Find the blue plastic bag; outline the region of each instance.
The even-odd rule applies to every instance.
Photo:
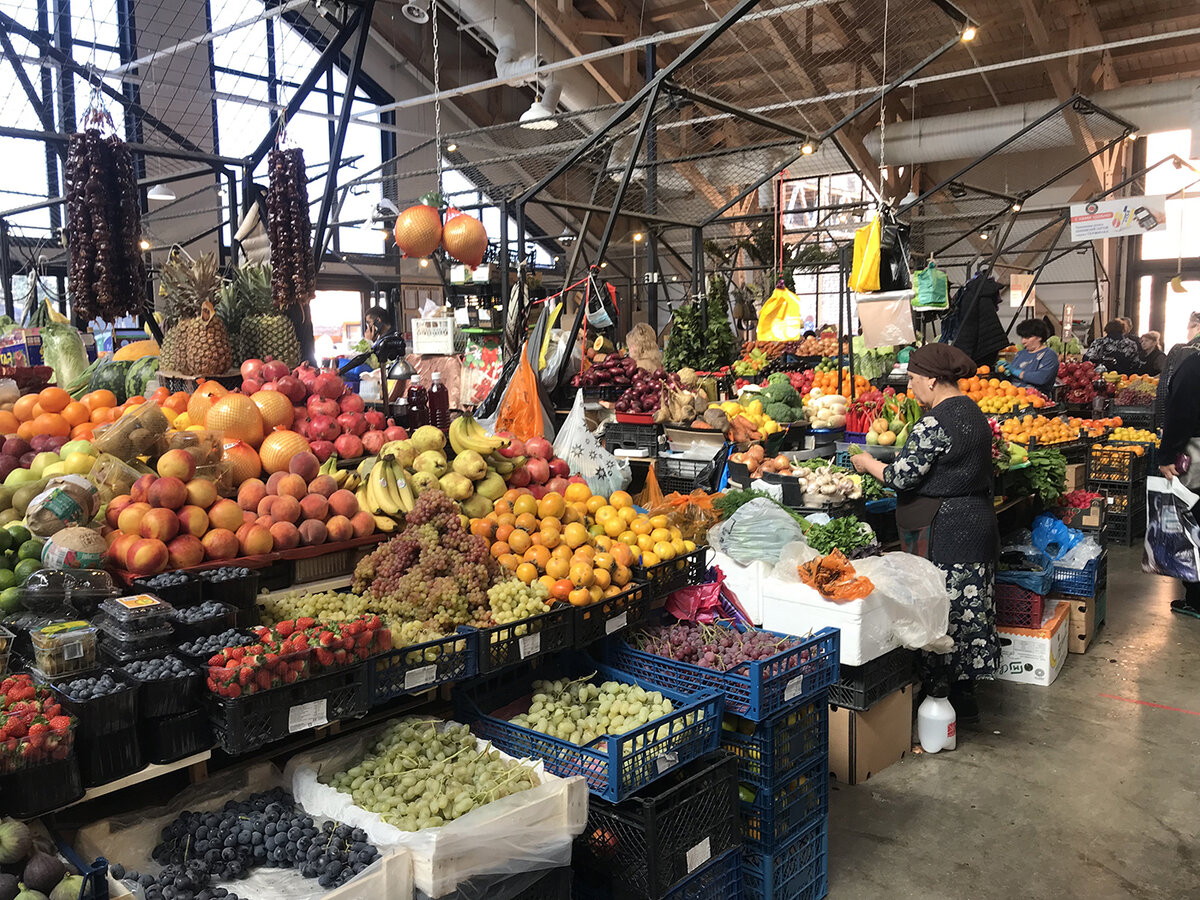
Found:
[[[1033,545],[1043,552],[1052,560],[1058,560],[1064,556],[1084,538],[1082,532],[1070,528],[1057,518],[1043,513],[1035,519],[1033,525]]]

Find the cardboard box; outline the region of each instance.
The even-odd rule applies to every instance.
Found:
[[[39,328],[17,328],[0,338],[0,365],[18,367],[40,366],[45,364],[42,349],[42,337]],[[97,345],[95,337],[90,332],[81,334],[89,362],[95,362],[97,358]]]
[[[1086,483],[1086,463],[1067,464],[1065,475],[1065,491],[1068,492],[1078,489],[1082,489]]]
[[[839,781],[852,785],[862,782],[903,758],[912,748],[913,687],[908,685],[888,695],[865,712],[831,706],[829,718],[829,764],[832,775]]]
[[[996,675],[997,679],[1044,686],[1052,684],[1065,663],[1070,639],[1070,603],[1059,601],[1053,614],[1038,630],[1005,626],[997,629],[1001,645],[1000,668]]]
[[[1063,598],[1070,605],[1069,620],[1069,629],[1070,637],[1068,647],[1070,653],[1085,653],[1090,645],[1103,620],[1106,596],[1103,591],[1097,598],[1075,597]]]
[[[1082,529],[1099,530],[1106,524],[1107,504],[1103,497],[1093,501],[1089,508],[1063,507],[1054,510],[1055,516],[1070,527],[1078,530]]]

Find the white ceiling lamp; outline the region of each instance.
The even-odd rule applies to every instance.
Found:
[[[552,130],[557,128],[560,123],[554,118],[562,89],[561,85],[551,76],[547,81],[546,88],[540,100],[535,100],[528,109],[521,115],[519,120],[521,128],[529,130]]]
[[[405,18],[416,24],[426,24],[430,21],[431,15],[432,0],[411,0],[403,5],[401,11]]]
[[[146,196],[148,200],[164,202],[171,202],[177,199],[176,195],[167,184],[156,184],[149,189]]]

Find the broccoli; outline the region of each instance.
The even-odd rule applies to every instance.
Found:
[[[765,403],[779,403],[791,406],[800,405],[801,399],[796,390],[788,383],[777,383],[769,385],[760,392]]]
[[[776,422],[789,423],[793,421],[796,416],[792,407],[786,404],[777,402],[772,402],[766,406],[765,413]]]

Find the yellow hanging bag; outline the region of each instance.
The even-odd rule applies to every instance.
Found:
[[[757,340],[762,341],[778,341],[799,340],[803,331],[803,319],[799,298],[780,283],[765,302],[760,313],[757,329]]]
[[[880,273],[882,229],[880,217],[877,213],[870,224],[860,228],[855,232],[853,265],[848,284],[851,290],[861,294],[880,290]]]

